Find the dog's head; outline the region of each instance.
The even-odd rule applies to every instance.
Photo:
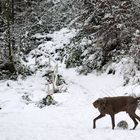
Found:
[[[93,102],[93,106],[96,108],[101,108],[105,107],[106,101],[105,99],[101,98],[98,99]]]

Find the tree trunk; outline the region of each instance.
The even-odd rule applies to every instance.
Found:
[[[7,26],[7,38],[6,42],[8,50],[8,62],[10,66],[9,72],[10,71],[12,73],[16,72],[16,68],[15,67],[13,54],[14,40],[13,41],[14,37],[13,34],[14,28],[13,30],[14,26],[14,0],[6,0],[5,3],[5,9],[6,7],[5,12],[6,20],[7,24],[6,22]]]

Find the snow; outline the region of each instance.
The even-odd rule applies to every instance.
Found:
[[[105,13],[104,19],[108,18],[112,18],[114,17],[110,14],[112,13],[107,13],[106,15]]]
[[[43,34],[45,35],[39,34],[41,33],[36,33],[36,34],[31,37],[33,38],[37,38],[38,39],[47,37],[47,35]]]
[[[76,35],[76,32],[73,28],[71,31],[66,28],[64,28],[59,31],[57,31],[52,34],[48,34],[47,36],[54,39],[52,40],[54,41],[47,41],[44,43],[40,45],[38,46],[44,50],[42,51],[48,51],[49,49],[49,52],[53,52],[55,49],[62,48],[69,43],[69,40]]]
[[[53,97],[59,103],[56,105],[47,106],[41,109],[37,107],[36,103],[41,99],[46,96],[47,92],[46,85],[46,79],[42,77],[43,71],[39,71],[35,74],[31,76],[26,79],[19,78],[18,81],[0,81],[0,106],[3,108],[0,111],[0,140],[66,140],[118,140],[116,139],[123,140],[125,139],[130,140],[138,140],[140,137],[139,129],[140,131],[140,123],[134,131],[126,130],[122,130],[116,127],[114,131],[111,128],[111,120],[109,116],[107,116],[98,121],[97,122],[97,128],[92,130],[92,123],[93,119],[99,114],[98,110],[93,107],[92,104],[93,101],[100,97],[111,96],[116,96],[130,94],[134,92],[137,95],[139,95],[140,87],[135,85],[122,86],[123,80],[121,76],[117,75],[108,75],[106,74],[96,75],[92,73],[86,76],[77,74],[75,69],[66,69],[63,64],[59,64],[59,71],[63,76],[67,84],[67,91],[62,93],[54,94]],[[66,29],[64,29],[51,35],[53,39],[52,43],[47,42],[41,46],[46,50],[51,51],[55,48],[62,47],[64,43],[68,43],[70,38],[75,34],[75,32],[71,32]],[[119,121],[124,120],[128,121],[129,128],[133,128],[133,123],[127,114],[122,112],[115,116],[116,122],[116,126]],[[28,105],[22,98],[22,96],[28,94],[32,101]],[[29,64],[35,65],[34,60],[30,55],[29,58]],[[137,113],[140,117],[140,112],[138,109]]]

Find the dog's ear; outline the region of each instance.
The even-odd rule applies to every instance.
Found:
[[[105,98],[101,98],[100,101],[100,107],[101,111],[104,111],[106,107],[106,99]]]
[[[106,99],[104,99],[106,98],[102,99],[102,104],[105,108],[106,104]]]
[[[98,103],[100,106],[102,102],[102,98],[98,98]]]
[[[98,98],[98,103],[101,105],[105,103],[103,98]]]

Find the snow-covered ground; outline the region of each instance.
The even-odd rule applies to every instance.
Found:
[[[100,75],[90,74],[86,76],[78,75],[74,69],[65,69],[64,65],[59,64],[59,71],[63,76],[67,84],[67,91],[63,93],[55,94],[53,96],[58,103],[59,104],[55,105],[47,106],[41,109],[36,106],[36,102],[46,95],[46,80],[42,76],[42,72],[40,71],[24,80],[19,79],[18,81],[0,81],[0,106],[3,108],[0,111],[0,140],[94,140],[125,140],[123,139],[132,140],[136,140],[140,139],[140,123],[134,131],[128,130],[130,129],[124,130],[119,129],[116,127],[114,131],[111,128],[111,121],[109,116],[107,116],[98,121],[97,122],[97,129],[92,129],[93,125],[93,119],[99,114],[98,110],[93,107],[92,104],[93,101],[100,97],[109,96],[114,96],[125,95],[126,93],[130,94],[134,92],[138,95],[140,90],[140,86],[131,86],[131,85],[124,87],[122,85],[123,81],[120,75],[110,75],[104,74]],[[49,48],[52,52],[52,46],[56,47],[60,47],[67,43],[69,41],[65,39],[68,38],[73,34],[63,29],[63,31],[57,32],[53,35],[56,40],[41,45],[43,46],[45,51]],[[125,120],[129,123],[129,128],[133,128],[133,123],[126,113],[123,112],[116,115],[116,125],[120,120]],[[23,100],[22,96],[28,94],[32,101],[28,104]],[[30,63],[33,64],[33,60],[29,55]],[[137,113],[140,117],[140,112],[138,109]]]

